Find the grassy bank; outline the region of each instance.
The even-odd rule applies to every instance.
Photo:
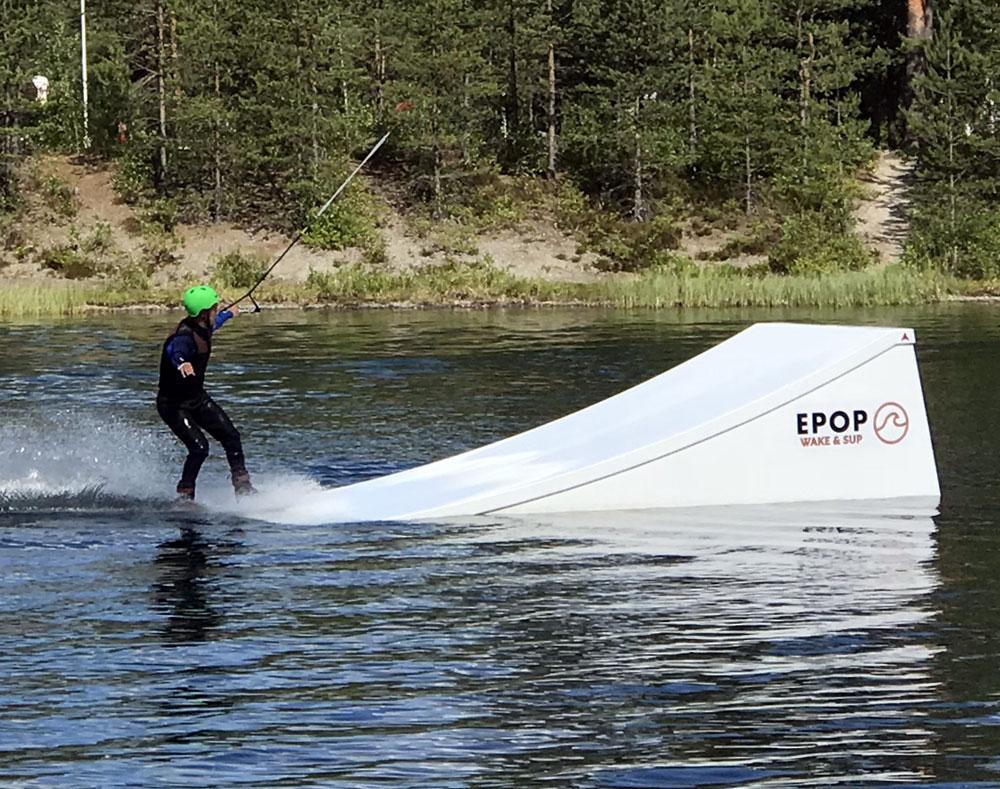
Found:
[[[494,304],[582,304],[634,308],[697,307],[835,307],[908,305],[934,302],[969,291],[969,286],[942,275],[893,267],[829,275],[799,276],[742,273],[726,268],[679,270],[654,269],[635,276],[614,276],[590,283],[562,283],[519,278],[492,266],[456,264],[408,272],[385,272],[349,265],[329,274],[313,274],[303,285],[277,281],[265,283],[258,295],[264,304],[352,307],[373,306],[460,306]],[[111,288],[98,282],[64,281],[21,283],[11,281],[0,287],[0,318],[76,315],[99,309],[144,306],[177,306],[180,288]],[[241,290],[231,287],[225,293],[236,294]]]

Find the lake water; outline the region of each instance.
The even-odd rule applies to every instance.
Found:
[[[239,318],[219,334],[209,387],[240,427],[256,482],[270,492],[350,482],[452,454],[567,414],[662,371],[758,320],[788,319],[914,326],[943,489],[940,516],[876,515],[859,506],[841,512],[759,508],[410,524],[360,523],[301,528],[246,521],[233,514],[178,514],[167,507],[184,452],[155,417],[152,400],[159,346],[172,317],[118,315],[0,327],[0,786],[158,786],[696,787],[896,784],[1000,786],[1000,542],[997,529],[1000,334],[996,307],[967,305],[917,309],[796,313],[663,311],[273,312]],[[214,447],[198,489],[210,501],[229,495],[223,453]]]

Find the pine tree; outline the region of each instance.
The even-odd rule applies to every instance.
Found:
[[[230,184],[242,186],[237,180],[240,170],[240,149],[236,130],[239,126],[236,109],[236,79],[239,73],[237,34],[241,20],[234,15],[230,6],[217,0],[189,0],[178,8],[178,71],[179,87],[177,95],[176,120],[180,149],[174,175],[174,187],[186,192],[189,202],[207,204],[205,214],[215,221],[238,214],[227,197]],[[210,200],[198,199],[210,195]]]
[[[913,82],[914,100],[906,119],[916,152],[918,185],[913,237],[915,248],[930,258],[942,260],[956,273],[977,276],[994,276],[999,273],[1000,233],[995,226],[1000,218],[996,181],[1000,174],[1000,147],[996,139],[996,87],[998,12],[993,6],[973,0],[950,3],[936,15],[934,37],[922,47],[923,68]]]
[[[567,32],[562,136],[565,162],[585,188],[626,209],[636,219],[644,219],[651,214],[651,201],[659,194],[661,182],[670,179],[685,162],[685,123],[683,111],[683,75],[674,66],[683,40],[670,25],[675,9],[669,0],[592,0],[575,4]]]
[[[499,111],[500,120],[497,137],[488,141],[498,153],[498,157],[508,171],[525,170],[531,172],[554,169],[554,162],[549,162],[555,142],[551,137],[554,132],[554,97],[550,81],[554,81],[555,47],[552,4],[551,0],[541,3],[536,0],[498,0],[486,9],[490,33],[486,41],[487,67],[496,75],[494,79],[503,89]]]
[[[79,85],[78,68],[71,77],[67,63],[74,49],[75,29],[72,25],[73,16],[62,5],[50,1],[0,0],[0,101],[0,213],[9,209],[18,201],[17,167],[30,151],[32,144],[41,141],[47,122],[49,134],[55,144],[72,145],[72,123],[78,116],[68,114],[80,108],[73,95]],[[33,75],[45,75],[50,81],[49,103],[44,107],[35,101],[28,88]]]
[[[785,15],[792,23],[797,64],[798,112],[802,151],[802,173],[809,173],[830,165],[843,169],[844,165],[857,159],[866,151],[858,144],[863,129],[855,122],[857,115],[857,100],[848,93],[866,65],[868,55],[854,37],[848,20],[852,12],[867,4],[867,0],[791,0],[786,6]]]
[[[480,5],[466,0],[426,0],[415,2],[395,1],[391,16],[395,29],[386,32],[386,39],[391,38],[393,54],[388,63],[389,82],[386,87],[392,103],[405,102],[414,108],[403,117],[395,145],[416,168],[415,187],[430,202],[435,217],[446,214],[446,191],[461,191],[463,176],[473,173],[490,159],[485,146],[485,139],[494,138],[498,120],[496,107],[499,90],[495,73],[488,68],[484,53],[485,47],[486,15]]]
[[[859,117],[859,102],[853,87],[867,66],[871,55],[852,30],[849,18],[867,4],[866,0],[783,0],[780,10],[789,39],[779,45],[794,54],[794,72],[784,75],[785,93],[795,95],[796,124],[788,141],[794,148],[783,151],[776,165],[776,181],[780,195],[792,210],[813,212],[814,220],[832,225],[835,232],[849,232],[851,223],[852,193],[843,187],[845,180],[853,175],[855,168],[870,158],[871,148],[865,137],[867,126]]]
[[[751,214],[760,197],[761,187],[778,168],[783,156],[794,150],[796,103],[787,89],[788,75],[796,72],[794,53],[778,43],[787,37],[787,29],[770,0],[728,0],[717,4],[707,21],[705,61],[702,77],[706,121],[701,139],[699,160],[702,173],[739,197],[746,213]]]
[[[178,85],[173,51],[176,47],[176,30],[172,23],[173,16],[166,0],[140,0],[130,3],[120,0],[110,0],[102,7],[100,16],[96,12],[91,15],[96,24],[109,28],[117,34],[125,60],[123,66],[130,75],[131,86],[127,124],[129,128],[128,169],[140,179],[147,177],[154,191],[161,196],[168,194],[172,152],[176,146],[171,119],[172,105]],[[137,182],[133,191],[143,191]]]

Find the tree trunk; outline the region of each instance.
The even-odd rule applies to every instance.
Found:
[[[693,160],[697,148],[698,136],[696,105],[695,60],[694,33],[693,28],[689,28],[688,32],[689,68],[688,78],[689,122],[689,153]]]
[[[337,22],[338,31],[337,42],[337,46],[340,70],[341,74],[340,83],[341,88],[342,108],[346,115],[349,111],[349,94],[346,61],[343,42],[343,29],[342,18],[338,17]],[[318,105],[314,100],[314,113],[318,113]],[[317,94],[314,82],[314,96]]]
[[[907,36],[913,41],[930,41],[933,36],[933,12],[929,0],[907,0]],[[908,108],[912,102],[914,95],[912,86],[915,78],[923,71],[924,63],[923,54],[917,49],[912,49],[907,57],[906,68],[906,85],[904,90],[903,103],[904,108]]]
[[[463,164],[468,165],[472,162],[470,138],[471,140],[470,124],[466,122],[463,126],[461,136],[461,151]],[[463,82],[462,105],[466,112],[466,118],[470,116],[471,102],[469,96],[469,90],[471,79],[469,72],[463,73]]]
[[[637,97],[635,102],[634,115],[634,191],[633,216],[636,221],[642,221],[645,217],[643,173],[643,155],[641,131],[641,98]]]
[[[315,81],[310,79],[310,90],[312,94],[311,111],[311,126],[310,130],[312,150],[312,172],[314,179],[317,175],[321,156],[318,122],[319,118],[318,90]]]
[[[797,48],[799,54],[799,86],[800,90],[799,103],[800,127],[804,130],[807,124],[808,118],[808,107],[806,95],[806,57],[802,54],[804,33],[803,26],[803,20],[804,10],[801,2],[797,5],[796,14]]]
[[[799,47],[800,53],[799,68],[800,90],[800,128],[802,136],[802,167],[804,172],[808,165],[809,131],[811,96],[812,90],[812,69],[816,53],[814,33],[810,30],[806,36],[808,43],[808,53],[802,53],[805,43],[803,36],[801,5],[800,12],[797,16],[799,28]]]
[[[442,99],[435,90],[433,105],[430,109],[432,152],[432,216],[435,220],[443,218],[442,158],[439,136],[440,124],[440,116],[439,103]],[[437,50],[433,52],[434,62],[439,62]]]
[[[744,146],[745,174],[745,212],[748,217],[752,213],[752,160],[751,137],[748,130],[745,135]]]
[[[432,199],[433,203],[432,212],[433,219],[441,219],[443,215],[441,198],[442,196],[442,180],[440,148],[435,138],[432,151],[433,159],[433,179],[432,184],[433,192]]]
[[[220,222],[222,212],[222,165],[220,123],[218,115],[221,106],[220,71],[217,61],[214,67],[214,91],[217,103],[216,116],[213,126],[214,191],[213,196],[213,221]]]
[[[508,0],[508,15],[507,22],[508,44],[508,57],[506,106],[507,126],[509,133],[507,144],[509,150],[510,146],[510,139],[517,140],[519,136],[520,125],[519,108],[520,103],[519,96],[517,66],[517,29],[513,0]],[[509,158],[511,151],[507,150]]]
[[[955,168],[956,160],[956,131],[955,126],[957,122],[954,92],[952,50],[949,36],[949,42],[946,54],[945,77],[949,90],[947,98],[948,117],[949,121],[948,132],[949,191],[949,218],[951,242],[950,256],[952,269],[957,269],[958,263],[958,249],[956,241],[957,233],[957,181]]]
[[[379,115],[383,114],[385,109],[384,90],[386,71],[386,59],[383,51],[381,33],[381,3],[378,4],[374,21],[374,53],[373,62],[376,87],[376,104]]]
[[[750,216],[752,209],[752,186],[753,166],[752,149],[753,117],[745,105],[743,111],[744,153],[744,160],[745,192],[744,196],[745,208],[745,215]],[[742,83],[742,98],[747,103],[751,94],[749,74],[748,55],[747,48],[743,47],[741,51],[741,59],[743,68]]]
[[[165,71],[166,65],[165,44],[166,24],[163,0],[158,0],[156,6],[158,44],[157,49],[157,79],[160,141],[158,148],[158,160],[157,189],[160,194],[164,194],[166,188],[167,164],[166,91]]]
[[[177,23],[176,15],[172,12],[169,13],[169,28],[171,63],[171,78],[174,82],[175,86],[174,91],[175,97],[179,100],[182,96],[182,85],[179,77],[180,73],[179,61]]]
[[[907,0],[907,35],[911,38],[925,40],[932,38],[933,28],[933,13],[929,0]]]
[[[13,159],[14,155],[12,126],[14,126],[12,85],[5,81],[0,87],[1,91],[0,96],[0,153],[0,211],[7,208],[16,198],[17,189],[15,184]],[[9,54],[8,43],[8,25],[0,25],[0,51],[5,57]],[[11,12],[10,4],[5,2],[0,7],[4,13],[4,18],[8,18],[7,14]]]
[[[548,67],[548,93],[547,116],[547,176],[551,179],[556,177],[557,142],[556,133],[556,74],[554,41],[552,31],[553,27],[552,12],[552,0],[547,0],[546,9],[549,16]]]
[[[311,172],[313,179],[317,177],[321,155],[319,127],[319,105],[318,98],[319,92],[316,80],[316,65],[314,60],[310,65],[307,83],[310,101],[310,131],[311,153]],[[315,53],[315,42],[310,32],[305,42],[306,52]],[[338,49],[343,57],[338,35]],[[342,72],[343,74],[343,60],[341,60]],[[347,108],[345,103],[345,113]]]
[[[9,203],[13,202],[16,195],[13,161],[14,154],[13,147],[13,135],[11,129],[13,125],[13,120],[11,111],[5,109],[0,111],[0,127],[3,131],[0,135],[0,209],[7,208]],[[6,106],[11,107],[9,91],[4,97]]]

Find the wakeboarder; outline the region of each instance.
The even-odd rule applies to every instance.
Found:
[[[197,474],[209,453],[209,445],[202,429],[222,444],[230,466],[232,483],[237,496],[254,493],[246,467],[240,435],[225,412],[204,390],[204,378],[211,352],[213,335],[240,310],[234,304],[230,309],[219,311],[219,297],[215,290],[205,284],[189,288],[183,295],[182,302],[188,314],[177,326],[164,343],[161,354],[159,384],[156,406],[159,415],[187,449],[188,453],[176,491],[181,500],[194,500]]]

